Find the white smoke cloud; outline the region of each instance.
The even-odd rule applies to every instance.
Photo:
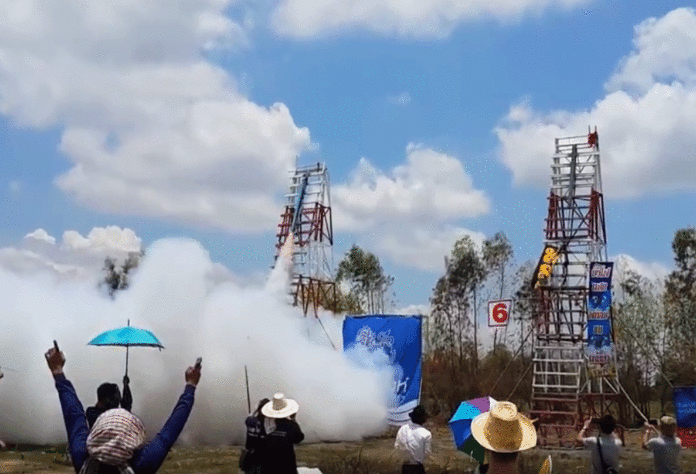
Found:
[[[392,384],[390,371],[383,367],[371,371],[351,364],[339,350],[333,349],[313,318],[304,318],[298,310],[286,304],[287,281],[275,274],[265,287],[242,287],[230,281],[219,283],[212,275],[216,272],[207,252],[195,240],[175,239],[155,242],[148,250],[128,289],[118,293],[115,301],[105,297],[84,281],[57,281],[44,275],[20,276],[0,268],[0,298],[3,302],[3,343],[0,352],[0,364],[20,371],[6,373],[0,384],[0,438],[17,442],[52,443],[65,442],[65,433],[57,394],[43,356],[55,338],[67,357],[65,373],[74,384],[85,407],[96,403],[96,386],[105,381],[120,382],[124,372],[125,350],[118,348],[86,346],[86,342],[100,332],[124,325],[129,318],[132,325],[152,330],[167,349],[134,348],[130,351],[129,372],[134,398],[133,412],[142,418],[151,437],[156,433],[165,421],[184,387],[184,371],[200,355],[203,359],[203,375],[196,394],[196,402],[182,437],[183,441],[219,443],[242,442],[247,408],[244,367],[248,369],[252,405],[280,390],[300,404],[298,420],[309,440],[345,440],[379,432],[385,425],[387,400]],[[330,334],[340,333],[340,320],[323,318]]]
[[[533,110],[528,102],[512,106],[506,118],[495,130],[500,142],[500,160],[512,171],[515,184],[533,184],[543,188],[548,185],[549,164],[555,138],[586,133],[589,124],[597,125],[602,156],[603,192],[612,197],[632,197],[655,193],[696,189],[696,160],[692,159],[696,151],[696,35],[696,10],[692,8],[679,8],[660,18],[647,19],[635,28],[634,50],[620,61],[617,69],[606,84],[607,95],[586,110],[541,112]]]
[[[526,15],[537,14],[552,8],[571,9],[590,2],[592,0],[470,0],[466,1],[444,0],[399,1],[381,0],[282,0],[272,14],[272,26],[278,33],[296,38],[307,38],[330,35],[345,30],[365,30],[388,36],[420,38],[441,38],[447,36],[458,26],[467,22],[484,19],[494,19],[502,21],[517,20]]]
[[[401,265],[427,271],[441,271],[444,256],[449,254],[454,243],[465,235],[469,235],[476,241],[483,241],[484,235],[456,225],[461,219],[476,217],[487,214],[491,205],[490,200],[484,191],[475,188],[473,181],[458,158],[419,145],[408,144],[405,163],[385,172],[376,168],[365,158],[361,159],[348,182],[333,187],[332,194],[335,228],[361,234],[361,240],[380,254]]]
[[[21,0],[0,3],[0,112],[19,125],[35,128],[55,127],[62,131],[60,149],[72,163],[72,167],[55,181],[60,188],[86,206],[108,212],[170,219],[191,224],[244,232],[261,231],[275,224],[279,206],[273,199],[286,188],[287,170],[293,167],[296,156],[310,146],[309,130],[296,126],[285,104],[258,105],[243,95],[228,72],[208,61],[203,54],[208,49],[242,46],[247,43],[245,27],[226,16],[236,0],[153,0],[143,4],[126,0],[103,2],[75,2],[71,0]]]

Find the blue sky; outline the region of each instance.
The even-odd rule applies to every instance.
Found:
[[[242,278],[259,279],[273,262],[275,234],[288,181],[286,172],[299,154],[299,164],[326,161],[331,177],[336,263],[353,242],[375,253],[394,280],[399,306],[425,304],[442,269],[442,259],[457,238],[469,234],[480,240],[502,229],[514,243],[517,260],[536,259],[541,248],[553,137],[584,134],[590,124],[599,128],[610,255],[627,254],[657,274],[672,266],[671,241],[675,229],[694,225],[693,197],[696,184],[696,12],[688,2],[641,2],[589,0],[506,0],[454,2],[443,0],[391,3],[386,0],[285,0],[275,3],[226,0],[156,1],[137,9],[129,1],[93,2],[87,8],[66,0],[20,1],[0,4],[0,247],[23,247],[25,235],[40,227],[58,239],[68,229],[87,236],[94,227],[131,228],[145,245],[165,236],[189,236],[203,243],[214,258]]]

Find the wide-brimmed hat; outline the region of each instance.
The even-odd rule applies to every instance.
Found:
[[[483,447],[491,451],[502,453],[511,453],[525,450],[536,446],[537,440],[536,431],[530,419],[519,413],[514,403],[508,402],[498,402],[492,406],[489,412],[482,413],[473,419],[471,426],[472,435]]]
[[[133,456],[134,452],[145,443],[145,430],[140,420],[125,409],[118,408],[107,410],[98,417],[86,441],[87,450],[90,456],[106,464],[117,465],[125,463]]]
[[[261,411],[263,415],[269,418],[286,418],[298,412],[299,406],[295,400],[285,398],[284,393],[276,393],[271,401],[262,407]]]

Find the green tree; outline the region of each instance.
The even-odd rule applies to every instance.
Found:
[[[670,383],[669,379],[673,376],[668,362],[669,358],[666,349],[665,315],[661,290],[656,284],[634,271],[630,270],[616,275],[618,286],[617,297],[614,303],[613,317],[615,344],[618,362],[618,376],[620,382],[631,398],[636,402],[643,413],[650,415],[650,401],[653,397],[653,385],[655,381],[659,382],[664,393],[663,400]]]
[[[672,244],[676,269],[669,274],[665,283],[666,330],[671,352],[676,358],[676,365],[679,369],[677,376],[678,383],[685,384],[696,384],[696,235],[696,228],[692,227],[678,230],[675,234]]]
[[[362,313],[376,314],[384,311],[386,300],[386,295],[394,280],[392,276],[386,274],[377,257],[373,254],[362,249],[354,244],[339,264],[336,279],[337,284],[348,283],[349,290],[345,297],[345,301],[348,306],[355,308],[355,302]]]
[[[445,259],[445,274],[438,279],[431,298],[431,315],[430,319],[434,336],[432,346],[448,369],[449,385],[452,389],[447,395],[450,403],[455,403],[457,399],[476,393],[478,380],[478,331],[476,313],[478,291],[486,275],[485,267],[479,251],[469,236],[465,236],[454,244],[450,257]]]
[[[484,241],[482,247],[482,258],[489,277],[493,279],[493,293],[495,298],[502,299],[506,288],[506,277],[512,269],[514,252],[511,243],[503,231],[496,233],[492,238]],[[498,340],[498,331],[494,331],[493,351],[495,351]],[[504,332],[507,337],[507,327]]]

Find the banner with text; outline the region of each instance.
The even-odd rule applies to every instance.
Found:
[[[394,396],[389,416],[389,423],[395,425],[403,424],[409,419],[408,415],[419,402],[421,381],[422,320],[420,316],[370,315],[372,316],[348,316],[343,323],[343,342],[344,352],[349,352],[358,346],[362,346],[371,352],[379,350],[383,351],[394,370]]]
[[[595,364],[607,364],[611,359],[613,348],[611,321],[611,303],[612,299],[611,286],[613,263],[609,262],[590,262],[590,269],[587,326],[587,339],[586,354],[589,362]]]

